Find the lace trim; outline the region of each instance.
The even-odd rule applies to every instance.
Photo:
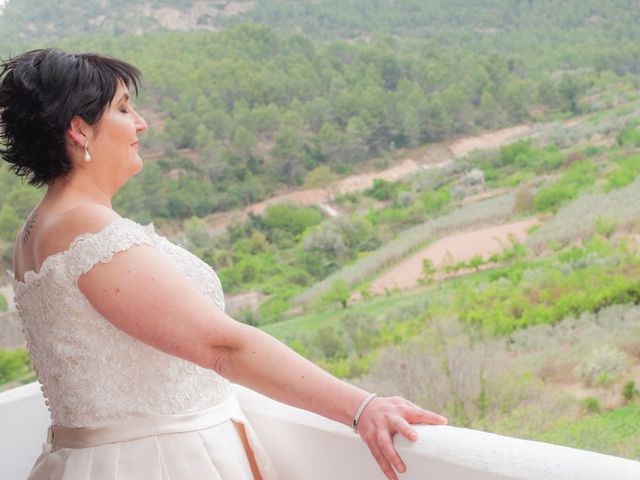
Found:
[[[15,272],[8,269],[6,271],[10,278],[14,291],[15,298],[19,295],[19,291],[40,280],[47,274],[56,263],[57,259],[62,258],[69,254],[77,248],[77,246],[88,239],[105,236],[111,230],[122,223],[128,223],[134,225],[135,227],[144,229],[148,233],[155,234],[155,229],[152,222],[146,225],[142,225],[126,217],[122,217],[107,225],[97,232],[88,232],[82,233],[76,236],[65,249],[50,255],[44,259],[38,271],[29,270],[24,272],[24,278],[22,282],[15,277]]]
[[[73,255],[73,261],[65,262],[66,271],[68,276],[76,286],[78,278],[92,269],[97,263],[109,263],[117,253],[127,250],[132,246],[144,244],[154,246],[154,242],[142,226],[125,218],[126,223],[130,223],[133,228],[108,228],[115,224],[111,224],[96,234],[84,235],[76,241],[72,249],[67,251],[69,255]]]

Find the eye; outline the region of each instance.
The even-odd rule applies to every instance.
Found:
[[[122,107],[120,111],[121,111],[121,113],[125,114],[129,113],[129,111],[126,107]]]

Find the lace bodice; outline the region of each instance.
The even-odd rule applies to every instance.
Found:
[[[75,239],[67,249],[46,258],[39,272],[26,272],[23,283],[13,279],[16,305],[23,323],[28,348],[54,424],[67,427],[95,426],[141,416],[185,413],[203,409],[225,400],[231,392],[229,383],[214,372],[157,350],[119,330],[96,311],[77,286],[77,279],[99,262],[107,263],[118,253],[136,245],[144,244],[153,246],[164,255],[201,291],[212,299],[219,308],[224,309],[224,299],[219,279],[211,267],[184,249],[155,233],[153,225],[144,226],[122,217],[99,232],[82,234]]]

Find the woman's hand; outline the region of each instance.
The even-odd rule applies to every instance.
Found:
[[[411,424],[443,425],[447,423],[446,418],[421,408],[409,401],[400,397],[375,397],[366,407],[359,420],[357,429],[359,434],[370,450],[373,456],[383,472],[389,480],[398,480],[394,469],[401,473],[406,472],[406,466],[397,452],[393,443],[393,437],[395,433],[399,433],[412,442],[417,440],[418,434],[416,430],[412,428]]]

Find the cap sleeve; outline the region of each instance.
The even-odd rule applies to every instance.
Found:
[[[109,263],[114,255],[137,245],[154,245],[154,241],[148,230],[151,226],[145,227],[127,218],[121,218],[108,225],[98,232],[82,234],[74,240],[65,255],[65,265],[67,274],[75,283],[81,275],[90,271],[97,263]]]

